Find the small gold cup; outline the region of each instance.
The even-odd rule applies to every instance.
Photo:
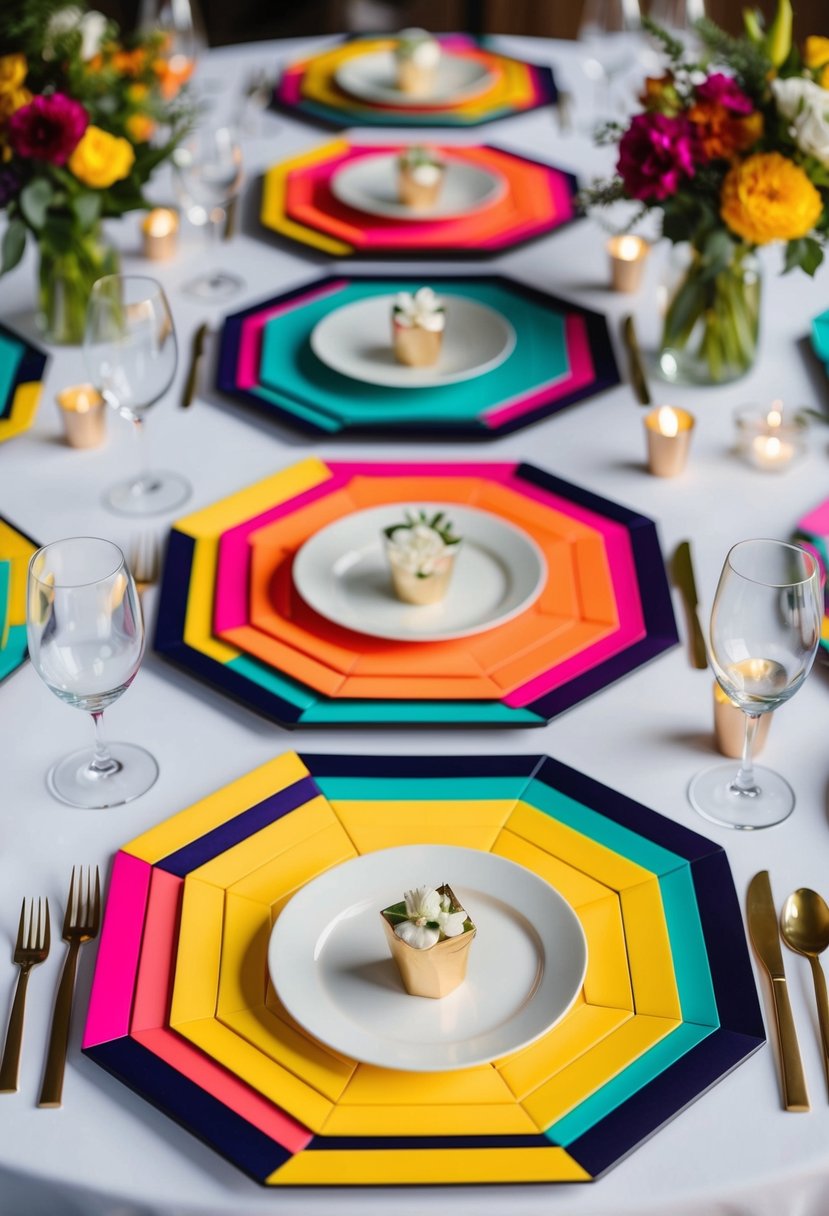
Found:
[[[392,321],[392,336],[393,352],[397,361],[407,366],[418,367],[431,366],[437,363],[441,352],[443,339],[443,330],[435,331],[428,330],[417,324],[405,326]]]
[[[406,992],[411,995],[439,999],[454,991],[466,978],[470,945],[476,934],[474,927],[453,938],[447,938],[428,949],[418,950],[399,938],[383,912],[381,917],[389,948],[400,973]],[[449,894],[453,907],[459,907],[449,885],[444,884],[437,892]]]
[[[607,241],[607,249],[610,260],[612,286],[615,291],[623,293],[633,293],[639,290],[646,261],[650,246],[648,242],[636,235],[626,234],[612,237]]]
[[[659,406],[650,411],[644,418],[647,440],[649,470],[654,475],[662,477],[673,477],[685,470],[695,418],[688,411],[670,406]]]
[[[454,568],[456,553],[460,546],[456,545],[438,561],[433,572],[423,577],[418,577],[415,573],[401,568],[389,553],[389,560],[395,594],[403,602],[422,606],[436,603],[443,599],[448,589]]]
[[[66,439],[69,445],[76,448],[91,448],[101,446],[106,440],[106,404],[103,398],[91,384],[83,384],[67,388],[57,395],[56,399],[63,420]]]
[[[727,695],[716,681],[713,686],[714,704],[714,732],[717,749],[725,756],[736,759],[742,759],[745,731],[745,713]],[[754,740],[753,754],[758,755],[764,746],[770,729],[772,712],[761,714]]]
[[[169,260],[176,254],[179,228],[179,220],[177,212],[170,208],[159,207],[150,210],[142,224],[143,248],[144,256],[150,260],[161,261]]]

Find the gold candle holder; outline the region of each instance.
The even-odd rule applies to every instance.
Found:
[[[175,255],[177,248],[179,221],[177,212],[170,208],[157,207],[150,211],[142,223],[143,245],[144,256],[150,260],[159,261],[169,260]]]
[[[649,243],[638,236],[627,234],[611,237],[607,243],[607,249],[610,260],[612,286],[615,291],[625,293],[635,293],[640,287],[646,259],[650,249]]]
[[[714,703],[714,732],[717,749],[725,756],[736,759],[742,759],[745,731],[745,712],[730,699],[717,682],[713,685]],[[758,755],[765,744],[770,728],[772,713],[768,712],[761,715],[755,735],[753,753]]]
[[[674,477],[681,473],[686,465],[692,432],[695,422],[694,416],[685,410],[669,406],[661,406],[653,409],[644,418],[648,451],[648,468],[653,475],[664,477]]]
[[[67,443],[74,448],[89,448],[101,446],[105,442],[106,434],[106,404],[103,398],[92,385],[84,384],[67,388],[57,395],[56,400],[62,416]]]
[[[474,926],[454,937],[448,937],[426,949],[417,949],[397,936],[385,913],[380,914],[390,951],[399,971],[404,987],[409,995],[440,999],[453,992],[466,978],[470,945],[477,933]],[[446,883],[437,889],[439,894],[447,893],[454,909],[460,906],[451,889]]]

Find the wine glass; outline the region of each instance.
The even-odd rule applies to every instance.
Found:
[[[197,0],[142,0],[138,17],[138,27],[142,32],[162,34],[163,38],[161,57],[164,69],[160,77],[162,91],[168,98],[174,96],[180,87],[190,79],[200,56],[207,45],[204,22]]]
[[[613,111],[613,79],[635,65],[639,52],[638,35],[642,25],[638,0],[584,0],[577,38],[584,46],[583,70],[591,81],[604,85],[603,107],[608,114]]]
[[[29,561],[27,631],[30,659],[39,676],[61,701],[90,713],[95,725],[95,749],[83,748],[54,763],[47,776],[47,787],[58,800],[76,807],[101,808],[119,805],[140,796],[155,783],[159,769],[152,755],[136,745],[123,743],[108,746],[103,742],[101,726],[104,710],[128,688],[138,670],[144,649],[143,619],[135,585],[120,548],[105,539],[83,537],[57,541],[38,550]]]
[[[705,0],[651,0],[648,14],[651,20],[675,36],[690,33],[696,22],[706,17],[705,6]]]
[[[205,229],[213,247],[217,245],[227,219],[227,209],[237,196],[242,184],[242,152],[236,131],[229,125],[203,126],[175,149],[173,159],[177,192],[184,211],[191,223]],[[184,291],[202,300],[218,301],[230,298],[244,286],[244,280],[228,271],[217,269],[199,276],[185,285]]]
[[[732,547],[726,558],[713,604],[710,626],[710,659],[718,683],[729,698],[743,710],[746,716],[743,758],[736,772],[733,764],[720,764],[695,776],[688,790],[691,803],[702,816],[725,827],[749,830],[771,826],[788,817],[795,805],[794,791],[780,775],[766,768],[753,766],[752,749],[760,716],[777,708],[794,695],[812,667],[820,636],[822,601],[816,558],[799,546],[773,540],[746,540]]]
[[[108,403],[133,424],[138,436],[143,436],[145,413],[171,386],[177,368],[177,343],[170,309],[162,288],[154,279],[141,276],[110,275],[98,280],[93,287],[88,305],[84,344],[84,353],[89,377]],[[147,516],[172,510],[188,499],[191,491],[189,483],[177,473],[148,471],[143,440],[141,446],[143,470],[138,477],[116,484],[104,496],[104,504],[117,513],[132,516]]]

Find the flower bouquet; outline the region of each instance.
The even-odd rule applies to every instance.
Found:
[[[187,76],[165,54],[165,35],[153,32],[122,41],[115,25],[98,12],[85,12],[63,0],[4,0],[0,23],[0,44],[9,51],[0,57],[0,205],[9,217],[2,242],[0,275],[18,264],[30,234],[38,245],[40,260],[39,313],[47,339],[57,342],[81,341],[88,295],[95,279],[118,270],[117,255],[104,243],[101,220],[147,206],[142,189],[157,166],[168,158],[190,124],[190,112],[181,90]]]
[[[791,44],[792,12],[789,0],[779,0],[777,15],[767,31],[756,13],[746,12],[746,34],[734,39],[707,19],[696,24],[703,50],[698,58],[654,23],[645,23],[663,47],[667,62],[664,75],[647,79],[641,99],[643,109],[627,125],[609,124],[599,139],[618,143],[617,176],[586,191],[586,203],[599,206],[630,199],[641,204],[629,227],[653,210],[661,212],[661,235],[688,250],[687,266],[667,302],[659,362],[667,379],[700,383],[724,383],[742,376],[752,366],[757,351],[761,283],[756,248],[774,242],[786,242],[785,271],[798,267],[813,275],[820,262],[829,231],[829,38],[807,37],[802,54]]]

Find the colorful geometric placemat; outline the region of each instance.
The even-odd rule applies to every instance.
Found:
[[[0,682],[20,667],[27,655],[26,594],[28,562],[39,546],[9,520],[0,515]]]
[[[824,588],[824,615],[822,620],[820,645],[823,651],[829,652],[829,606],[825,598],[827,594],[826,586],[829,569],[829,498],[803,516],[795,526],[794,540],[810,551],[816,558],[820,572],[821,583]],[[829,313],[825,314],[829,318]]]
[[[336,126],[455,127],[473,126],[556,102],[557,92],[552,73],[548,67],[529,64],[490,49],[486,42],[463,34],[445,34],[436,36],[445,53],[479,61],[492,73],[493,83],[485,92],[460,103],[437,106],[425,103],[418,107],[376,104],[351,96],[339,87],[335,78],[336,70],[344,63],[359,56],[392,49],[396,42],[390,37],[351,39],[285,69],[273,93],[273,106],[323,124]]]
[[[177,664],[281,724],[291,726],[329,723],[540,725],[678,642],[671,598],[654,523],[644,517],[527,464],[476,462],[446,463],[349,463],[308,459],[178,522],[171,533],[160,596],[155,648]],[[563,577],[516,621],[527,631],[519,645],[513,638],[514,622],[457,643],[392,644],[336,628],[303,606],[290,584],[290,557],[303,539],[337,512],[342,514],[387,502],[410,506],[420,501],[461,502],[488,510],[524,528],[550,548]],[[261,544],[263,560],[280,563],[272,596],[249,596],[252,561]],[[338,665],[350,647],[367,682],[347,687]],[[278,523],[276,551],[266,530]]]
[[[337,434],[355,430],[363,433],[489,439],[522,427],[620,382],[605,317],[500,275],[461,277],[429,274],[428,282],[440,294],[469,298],[508,317],[516,333],[516,347],[499,367],[463,382],[421,389],[392,389],[352,379],[324,365],[311,350],[309,339],[316,324],[331,312],[359,300],[417,290],[425,281],[397,276],[327,276],[262,301],[226,318],[223,326],[217,370],[217,387],[266,415],[316,433]]]
[[[331,179],[336,172],[368,158],[396,154],[409,144],[367,145],[340,139],[271,166],[264,175],[260,215],[262,225],[282,236],[336,257],[385,255],[422,257],[427,251],[454,257],[487,256],[550,233],[580,216],[577,200],[578,182],[573,174],[507,150],[483,145],[453,146],[438,150],[454,160],[476,166],[503,179],[506,188],[500,198],[473,214],[443,219],[388,219],[368,214],[340,202],[332,192]]]
[[[47,355],[27,340],[0,324],[0,443],[28,429],[33,423],[42,390],[42,382],[47,362]]]
[[[734,885],[721,847],[546,756],[370,757],[286,753],[127,844],[115,858],[84,1039],[87,1054],[262,1184],[273,1185],[374,1185],[589,1181],[597,1178],[763,1043],[763,1028]],[[451,1073],[418,1074],[379,1069],[339,1056],[310,1038],[282,1009],[267,979],[266,952],[272,924],[289,896],[318,874],[356,855],[408,843],[462,844],[508,857],[552,883],[574,907],[587,935],[589,959],[583,992],[565,1019],[526,1049],[483,1066]]]

